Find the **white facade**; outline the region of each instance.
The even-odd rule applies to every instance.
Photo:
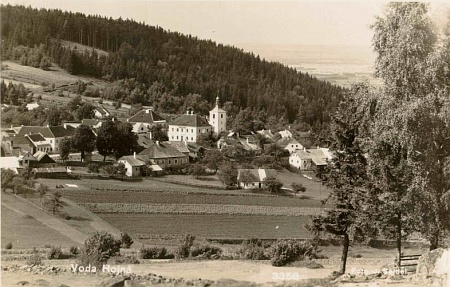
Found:
[[[209,122],[210,124],[213,128],[213,132],[217,134],[219,134],[224,131],[226,131],[226,126],[227,116],[226,111],[220,108],[219,97],[217,97],[216,100],[216,105],[213,110],[210,111]]]
[[[188,110],[186,114],[182,115],[169,124],[168,135],[169,141],[177,141],[196,142],[199,135],[203,134],[207,134],[213,130],[212,126],[203,118],[198,115],[192,112],[194,111]]]

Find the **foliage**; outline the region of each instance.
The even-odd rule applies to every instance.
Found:
[[[99,165],[96,163],[89,163],[87,166],[88,172],[93,173],[99,173]]]
[[[188,173],[192,175],[193,175],[197,180],[200,176],[205,175],[206,171],[204,166],[202,164],[198,163],[193,163],[195,164],[191,164],[189,167]]]
[[[121,243],[123,248],[130,248],[134,241],[133,240],[129,234],[125,232],[126,233],[121,233]]]
[[[66,137],[62,139],[61,138],[59,145],[59,154],[62,160],[65,161],[67,160],[70,154],[70,152],[72,148],[72,142],[71,138]]]
[[[291,185],[291,186],[295,193],[305,192],[306,191],[306,187],[305,187],[301,184],[294,182]]]
[[[10,241],[7,245],[6,243],[5,249],[12,249],[13,246],[11,242]]]
[[[211,259],[209,258],[219,259],[222,254],[222,249],[218,247],[207,245],[201,245],[199,246],[192,246],[191,250],[190,251],[190,257],[196,258]]]
[[[33,250],[32,254],[27,260],[27,265],[33,266],[42,265],[42,258],[39,252],[36,248],[33,248]]]
[[[94,118],[94,112],[95,108],[92,104],[88,103],[83,103],[76,111],[76,118],[80,121],[84,119],[90,119]]]
[[[217,95],[225,102],[233,102],[238,108],[229,110],[230,120],[237,116],[240,111],[252,106],[255,114],[265,114],[264,122],[271,117],[270,126],[279,126],[298,119],[317,131],[330,120],[329,116],[336,108],[341,96],[342,88],[321,81],[278,63],[269,62],[251,53],[246,53],[240,49],[168,31],[129,20],[114,20],[103,17],[69,13],[56,10],[36,9],[10,5],[1,7],[3,34],[2,56],[6,59],[18,59],[17,47],[33,47],[43,45],[44,53],[61,67],[74,74],[82,74],[119,82],[105,89],[104,98],[129,104],[138,103],[146,104],[151,103],[156,110],[172,113],[178,113],[187,106],[193,106],[197,112],[203,113],[211,108]],[[100,53],[95,50],[80,51],[66,46],[57,39],[66,40],[104,50],[110,54]],[[253,116],[252,129],[261,128],[261,116]],[[53,27],[65,27],[58,30]]]
[[[268,246],[261,240],[257,238],[253,238],[246,240],[243,242],[241,247],[238,252],[241,259],[254,260],[266,260],[270,259],[270,257],[267,250]]]
[[[238,172],[235,165],[231,162],[224,162],[220,167],[220,171],[219,176],[222,181],[225,185],[229,187],[234,186],[237,184],[237,180]]]
[[[74,256],[78,255],[80,251],[79,248],[80,247],[75,246],[71,246],[69,250],[69,254],[73,255]]]
[[[190,254],[191,246],[192,248],[195,238],[196,237],[190,234],[186,234],[180,241],[179,245],[175,252],[175,257],[178,259],[188,258]]]
[[[214,175],[217,171],[225,159],[219,149],[207,149],[205,152],[201,161],[207,168],[214,171]]]
[[[71,141],[71,144],[73,148],[81,153],[81,161],[83,161],[85,157],[85,153],[88,152],[92,152],[95,148],[95,142],[96,138],[95,135],[89,126],[83,124],[76,128],[73,137]]]
[[[140,250],[140,258],[145,259],[173,259],[174,255],[168,252],[166,248],[164,247],[153,247],[147,248],[143,245]]]
[[[124,164],[122,163],[118,163],[120,164],[111,165],[107,165],[102,167],[102,170],[106,173],[111,177],[119,176],[121,177],[125,176],[127,170],[126,169]]]
[[[272,265],[277,267],[284,266],[289,263],[307,258],[311,259],[317,256],[317,247],[309,241],[303,241],[299,242],[294,240],[278,240],[273,247],[272,245],[271,257],[271,261]]]
[[[197,144],[198,144],[203,147],[208,148],[214,148],[218,139],[216,135],[211,131],[212,132],[207,133],[203,133],[198,135],[197,138]]]
[[[97,232],[85,241],[84,245],[81,251],[79,259],[84,266],[91,265],[96,267],[101,268],[107,261],[110,257],[118,255],[120,251],[121,241],[114,238],[111,234],[104,231],[100,231],[102,232]]]
[[[62,200],[61,193],[58,191],[54,191],[56,192],[51,193],[49,197],[45,200],[44,205],[47,209],[51,211],[53,215],[55,215],[59,213],[64,206],[64,202]]]
[[[153,125],[150,127],[151,139],[154,141],[158,141],[162,142],[164,141],[168,141],[169,139],[166,132],[161,124],[155,124],[157,125]]]
[[[63,253],[60,246],[59,247],[51,246],[50,250],[47,253],[47,259],[51,260],[54,259],[62,259],[63,257]]]
[[[272,176],[269,176],[264,179],[265,184],[267,188],[270,193],[278,193],[280,192],[283,185],[281,181],[279,181],[276,177]]]
[[[42,199],[45,195],[46,195],[49,190],[49,187],[46,185],[42,183],[40,183],[38,188],[37,189],[38,194],[39,193],[41,201]]]

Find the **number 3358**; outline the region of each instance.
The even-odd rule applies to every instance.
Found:
[[[275,280],[298,280],[299,278],[299,274],[296,272],[272,272],[272,279]]]

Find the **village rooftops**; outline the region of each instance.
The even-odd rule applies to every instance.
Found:
[[[124,161],[128,162],[129,165],[133,167],[144,166],[146,165],[146,163],[138,158],[134,157],[136,156],[128,155],[130,156],[124,156],[119,159],[119,161]]]
[[[23,126],[21,127],[20,127],[17,134],[20,136],[28,135],[28,136],[32,135],[39,134],[45,138],[52,138],[61,137],[72,136],[74,129],[72,128],[67,128],[67,129],[62,126]]]
[[[209,127],[211,126],[206,119],[192,112],[188,111],[188,113],[180,116],[171,122],[170,121],[169,125],[185,127]]]
[[[158,114],[151,109],[146,109],[139,112],[128,119],[127,122],[132,123],[145,123],[150,124],[165,123],[166,121],[163,117]]]
[[[324,166],[328,164],[327,160],[331,160],[331,155],[328,149],[324,148],[319,148],[315,149],[304,149],[296,150],[295,152],[300,159],[307,160],[312,160],[313,163],[317,166]]]
[[[139,153],[139,156],[146,156],[150,159],[157,159],[174,158],[183,157],[186,155],[181,152],[169,144],[157,142],[152,145]],[[143,157],[138,157],[141,158]]]
[[[261,182],[266,180],[266,178],[271,177],[276,177],[277,174],[275,170],[273,169],[239,169],[238,172],[238,181],[241,181],[241,174],[245,173],[246,172],[250,173],[255,179],[255,181]]]

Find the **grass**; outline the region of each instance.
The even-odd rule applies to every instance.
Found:
[[[155,243],[151,236],[158,235],[159,237],[179,235],[190,233],[200,238],[250,238],[254,237],[263,238],[307,238],[311,235],[303,226],[308,222],[309,217],[260,216],[242,215],[221,215],[213,214],[205,216],[206,215],[148,214],[106,214],[98,214],[102,218],[124,232],[129,233],[132,237],[141,238],[140,242],[147,243]],[[149,238],[146,242],[145,238]]]

